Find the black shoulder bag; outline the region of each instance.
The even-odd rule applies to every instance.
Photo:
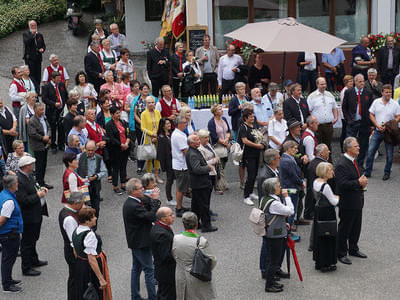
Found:
[[[211,281],[212,277],[211,268],[212,264],[212,260],[207,256],[203,253],[199,247],[200,240],[200,236],[197,240],[196,248],[192,262],[192,267],[190,271],[190,274],[195,277],[202,281],[207,282]]]
[[[331,205],[327,199],[323,194],[324,186],[325,188],[326,183],[324,183],[321,188],[320,190],[317,194],[317,201],[316,205],[317,209],[316,218],[317,231],[316,232],[318,237],[325,236],[336,236],[337,234],[337,220],[319,220],[319,209],[324,208],[331,206]]]

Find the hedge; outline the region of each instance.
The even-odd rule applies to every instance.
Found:
[[[0,0],[0,39],[19,29],[27,28],[27,21],[33,19],[39,23],[52,21],[53,20],[64,17],[66,12],[66,1],[54,0]]]

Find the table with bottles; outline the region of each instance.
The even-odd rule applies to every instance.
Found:
[[[209,120],[213,117],[210,109],[213,104],[219,103],[219,99],[218,95],[207,95],[201,96],[189,97],[187,102],[189,107],[191,107],[192,111],[192,119],[197,130],[202,129],[207,129]],[[228,99],[231,99],[231,97],[223,97],[222,106],[223,104],[223,115],[227,120],[230,127],[231,125],[231,119],[228,113],[228,109],[229,103]]]

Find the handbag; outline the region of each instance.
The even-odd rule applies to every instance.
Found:
[[[219,143],[216,143],[213,148],[216,154],[219,158],[224,158],[228,157],[228,151],[227,147]]]
[[[157,155],[155,146],[152,142],[150,137],[149,140],[149,144],[144,144],[144,140],[147,135],[144,131],[143,133],[140,145],[138,145],[137,152],[137,159],[140,160],[151,160],[156,159],[156,155]]]
[[[99,300],[99,297],[96,289],[94,285],[90,282],[89,281],[88,286],[84,293],[82,297],[83,299],[84,300]]]
[[[242,160],[243,154],[243,150],[240,145],[240,144],[236,142],[231,146],[230,150],[232,158],[235,162],[240,162]]]
[[[88,186],[84,184],[85,185],[81,185],[83,186],[78,187],[78,192],[82,193],[84,197],[83,196],[83,201],[86,202],[90,201],[90,196]],[[65,199],[67,199],[71,196],[71,192],[68,188],[68,190],[63,191]]]
[[[194,255],[192,262],[192,267],[190,271],[190,274],[198,279],[202,281],[207,282],[211,281],[212,277],[211,269],[212,265],[212,260],[207,256],[203,253],[199,247],[200,240],[200,236],[197,240],[196,247]]]
[[[316,207],[316,215],[315,220],[317,227],[316,233],[317,237],[326,236],[336,236],[337,234],[337,220],[318,220],[319,218],[318,207],[321,208],[325,208],[331,205],[324,195],[322,193],[326,183],[324,183],[321,187],[320,192],[316,193],[318,200],[317,198]],[[322,197],[326,201],[321,202]]]
[[[269,224],[265,224],[265,210],[267,209],[268,212],[270,206],[275,199],[269,199],[265,204],[263,208],[261,208],[253,207],[249,216],[249,220],[253,228],[254,233],[258,236],[262,236],[261,237],[266,235],[266,229],[273,223],[276,218],[275,214],[268,223]]]

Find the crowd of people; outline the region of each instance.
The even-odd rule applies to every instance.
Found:
[[[97,228],[100,215],[102,179],[106,177],[116,195],[129,195],[122,209],[128,247],[132,250],[131,299],[140,299],[140,275],[143,270],[149,299],[215,299],[214,281],[204,281],[189,273],[198,248],[211,260],[210,270],[216,265],[216,258],[208,251],[208,242],[196,232],[208,233],[218,231],[214,223],[219,215],[210,209],[213,194],[222,196],[229,187],[224,170],[231,155],[238,169],[244,204],[260,208],[265,215],[265,227],[260,256],[260,269],[266,292],[282,292],[284,287],[278,280],[290,277],[281,267],[286,249],[287,236],[298,241],[297,226],[312,224],[309,250],[313,252],[316,269],[324,272],[335,271],[337,261],[351,265],[348,255],[367,258],[358,248],[365,190],[372,172],[375,155],[383,140],[386,148],[386,163],[382,180],[390,179],[394,148],[399,142],[400,105],[393,98],[393,85],[399,64],[399,54],[392,37],[387,37],[387,45],[379,52],[378,71],[372,67],[376,61],[369,56],[365,36],[353,51],[352,75],[345,75],[343,51],[337,47],[321,57],[326,77],[319,76],[320,59],[313,53],[299,53],[299,83],[286,82],[283,94],[271,79],[271,72],[257,53],[254,65],[246,69],[233,44],[227,47],[227,54],[220,56],[216,48],[210,45],[210,36],[203,35],[203,47],[185,53],[183,43],[175,44],[176,52],[170,56],[162,38],[156,39],[154,48],[147,52],[147,71],[150,82],[139,82],[124,36],[115,24],[110,25],[110,35],[100,20],[96,20],[96,28],[89,38],[88,52],[84,59],[84,69],[76,74],[74,88],[66,68],[61,65],[56,54],[50,55],[50,64],[41,72],[42,55],[46,50],[43,34],[38,33],[36,21],[29,21],[29,30],[23,34],[25,66],[13,68],[9,92],[12,110],[0,102],[2,192],[0,196],[0,241],[2,248],[2,290],[14,293],[21,292],[20,281],[12,278],[12,269],[20,248],[24,276],[40,276],[38,268],[48,264],[40,259],[35,246],[39,239],[43,214],[47,215],[46,195],[53,187],[45,181],[48,152],[62,151],[65,170],[62,179],[63,193],[60,199],[64,205],[59,215],[59,223],[64,243],[64,256],[69,268],[67,299],[80,299],[91,288],[102,299],[112,299],[107,260]],[[206,129],[193,122],[190,106],[178,100],[192,95],[214,93],[219,90],[221,95],[233,93],[228,110],[230,121],[224,116],[222,104],[213,104]],[[343,155],[332,165],[333,127],[336,122],[342,122],[341,148]],[[185,231],[175,236],[171,227],[176,217],[181,218]],[[138,178],[128,178],[128,160],[136,161]],[[161,200],[162,171],[166,174],[164,207]],[[331,91],[341,89],[339,107]],[[183,197],[191,198],[191,208],[183,206]],[[339,207],[339,225],[336,219],[335,206]],[[310,85],[308,98],[301,97]],[[176,191],[171,191],[175,180]],[[377,80],[378,73],[383,83]]]

